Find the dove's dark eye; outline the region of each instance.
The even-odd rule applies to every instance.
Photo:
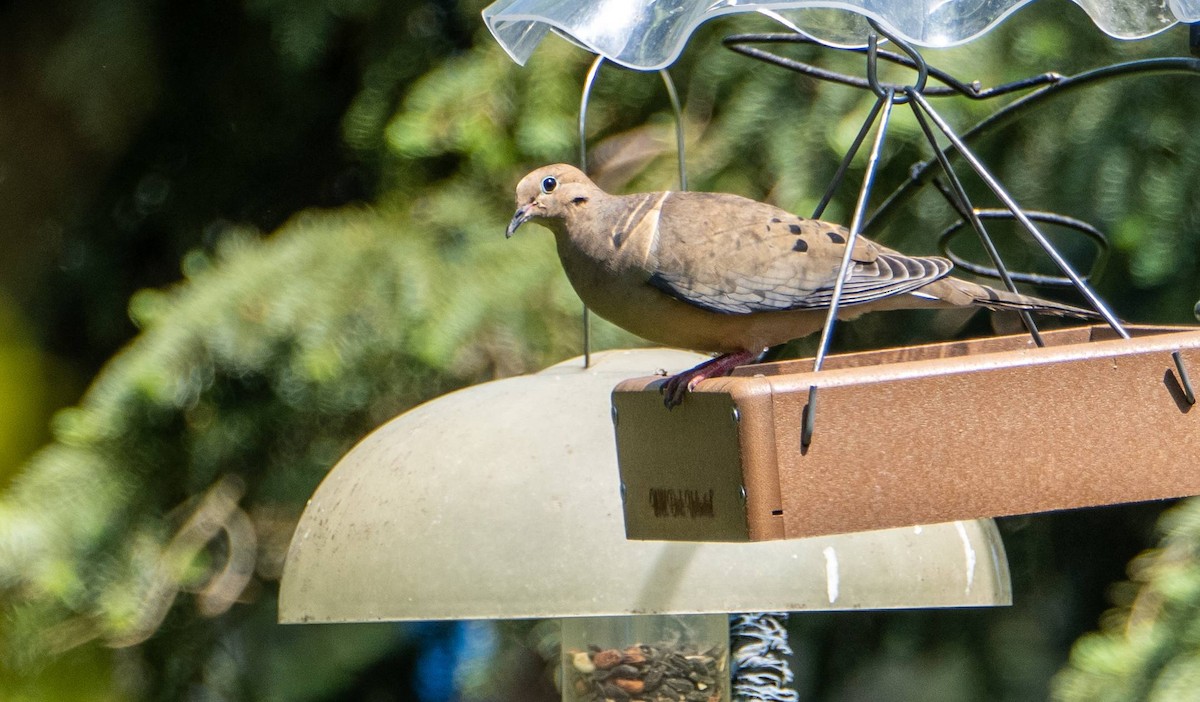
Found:
[[[542,193],[547,194],[553,193],[559,183],[555,177],[550,176],[545,178],[541,182],[541,189]]]

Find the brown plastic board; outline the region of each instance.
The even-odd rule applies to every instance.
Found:
[[[677,409],[666,411],[658,391],[662,378],[629,379],[615,388],[613,402],[627,536],[636,539],[743,541],[802,537],[1158,499],[1200,494],[1200,427],[1197,410],[1185,401],[1170,354],[1179,349],[1194,378],[1200,382],[1200,329],[1133,327],[1134,339],[1119,339],[1105,327],[1083,327],[1046,332],[1047,347],[1036,348],[1022,335],[832,356],[820,373],[811,373],[812,359],[744,367],[731,377],[705,381]],[[820,387],[814,441],[801,449],[801,419],[811,385]]]

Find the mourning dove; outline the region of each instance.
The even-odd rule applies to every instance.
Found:
[[[560,164],[538,168],[523,178],[516,188],[517,209],[505,233],[508,238],[528,220],[551,229],[566,276],[584,303],[599,316],[641,337],[665,345],[722,354],[669,380],[664,389],[668,407],[677,404],[701,379],[729,374],[736,366],[755,360],[766,348],[817,332],[824,324],[850,232],[842,226],[799,217],[777,207],[732,194],[670,191],[616,196],[604,192],[576,167]],[[866,312],[891,309],[977,306],[997,310],[1024,310],[1061,316],[1097,317],[1088,310],[996,289],[948,276],[954,264],[941,256],[908,256],[859,236],[855,244],[839,304],[839,319],[852,319]]]

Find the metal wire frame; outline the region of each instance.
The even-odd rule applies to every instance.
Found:
[[[1100,298],[1045,236],[1033,221],[979,158],[974,154],[921,93],[915,90],[906,90],[918,120],[929,118],[950,142],[975,173],[1012,214],[1027,232],[1031,235],[1089,303],[1121,337],[1130,338],[1129,334],[1105,302]],[[933,142],[934,149],[939,155],[944,156],[942,149]]]
[[[1107,240],[1093,226],[1058,214],[1024,211],[967,146],[968,142],[1011,123],[1047,99],[1107,79],[1132,75],[1181,73],[1200,76],[1200,59],[1182,58],[1147,59],[1110,65],[1071,76],[1050,72],[985,89],[978,81],[966,83],[928,64],[917,50],[873,23],[867,48],[845,50],[867,54],[867,79],[823,69],[766,51],[750,44],[821,44],[802,34],[746,34],[727,37],[723,42],[732,51],[815,78],[875,92],[878,98],[814,212],[814,218],[821,216],[843,179],[872,126],[879,120],[876,142],[855,210],[856,226],[851,228],[852,237],[887,220],[917,189],[930,181],[936,168],[949,180],[949,189],[938,181],[939,188],[963,219],[938,238],[944,252],[960,267],[981,275],[999,278],[1014,293],[1016,281],[1075,286],[1089,303],[1122,338],[1129,335],[1104,301],[1087,285],[1089,276],[1077,273],[1037,227],[1036,222],[1064,225],[1088,236],[1101,247],[1092,267],[1093,273],[1107,254]],[[909,179],[892,192],[868,219],[865,215],[878,157],[892,104],[909,104],[935,156],[912,167]],[[984,226],[983,219],[1014,219],[1035,239],[1065,275],[1061,277],[1008,271]],[[929,97],[958,96],[981,100],[1031,89],[1035,91],[1009,103],[958,135],[928,102]],[[956,157],[964,160],[1006,206],[1006,210],[981,210],[971,205],[950,161]],[[966,262],[948,250],[948,238],[967,223],[976,231],[991,261],[991,268]],[[686,166],[681,103],[668,71],[659,71],[674,110],[681,189],[686,189]],[[584,82],[579,115],[580,167],[587,169],[586,124],[588,103],[603,57],[596,57]],[[918,71],[917,80],[911,86],[880,82],[877,67],[879,58]],[[820,369],[828,348],[840,301],[840,276],[818,347],[815,371]],[[806,414],[802,441],[806,447],[811,440],[815,413],[816,387],[810,389],[810,409]],[[1195,403],[1194,392],[1178,352],[1172,355],[1188,402]],[[588,309],[583,307],[583,338],[585,366],[590,365],[590,329]],[[1019,313],[1036,344],[1043,342],[1030,313]],[[886,37],[905,53],[901,54],[878,49],[878,36]],[[939,147],[933,126],[951,142],[952,150]],[[1195,51],[1200,33],[1192,27],[1192,46]],[[930,78],[941,85],[927,85]]]
[[[1200,77],[1200,58],[1168,57],[1116,63],[1070,76],[1049,72],[984,89],[978,81],[966,83],[935,67],[928,66],[928,77],[942,85],[928,85],[923,92],[924,97],[964,97],[975,100],[983,100],[1032,89],[1036,90],[1006,105],[961,133],[962,140],[968,143],[1010,124],[1049,99],[1113,78],[1176,74]],[[726,47],[740,54],[814,78],[861,89],[874,89],[867,79],[822,69],[807,63],[772,53],[750,44],[801,44],[830,48],[807,35],[768,33],[731,35],[722,41]],[[936,157],[914,164],[909,178],[883,201],[865,225],[868,230],[890,218],[896,209],[920,188],[928,184],[939,164]],[[917,69],[917,63],[910,57],[879,49],[878,58],[912,69]],[[1191,30],[1193,52],[1200,56],[1200,25],[1192,25]],[[866,47],[839,50],[867,53]],[[893,84],[898,93],[908,86]],[[840,174],[834,177],[835,186]]]
[[[1057,214],[1025,211],[965,143],[1007,124],[1046,99],[1102,80],[1129,75],[1176,73],[1200,75],[1200,61],[1188,58],[1147,59],[1106,66],[1069,77],[1050,72],[986,89],[978,82],[966,83],[927,64],[914,47],[892,36],[873,22],[867,48],[848,50],[867,54],[867,79],[830,71],[767,51],[751,44],[821,44],[802,34],[747,34],[728,37],[723,43],[735,52],[818,79],[872,91],[878,96],[889,94],[895,104],[908,103],[935,156],[914,166],[909,179],[881,204],[862,228],[876,226],[933,176],[935,168],[948,180],[949,188],[939,180],[935,181],[962,219],[938,237],[942,249],[956,264],[971,272],[1000,279],[1013,292],[1017,281],[1073,286],[1121,337],[1128,338],[1128,333],[1103,300],[1090,288],[1087,275],[1079,275],[1037,227],[1037,222],[1059,225],[1081,232],[1099,247],[1091,271],[1096,272],[1107,256],[1107,241],[1103,234],[1085,222]],[[984,225],[983,219],[1014,219],[1037,242],[1064,275],[1046,276],[1007,270]],[[928,98],[954,96],[980,100],[1031,89],[1037,90],[1009,103],[959,136],[930,104]],[[973,207],[950,161],[955,157],[963,160],[1005,206],[1005,210],[984,210]],[[948,239],[968,223],[977,233],[993,267],[968,263],[949,250]],[[882,97],[872,107],[860,131],[816,209],[815,217],[821,214],[841,182],[863,139],[882,111]],[[917,80],[909,86],[880,82],[876,65],[880,59],[918,71]],[[811,442],[815,426],[816,386],[810,388],[801,440],[805,448]],[[835,293],[818,348],[815,370],[819,370],[827,352],[828,332],[836,321],[838,297]],[[1179,352],[1171,355],[1187,400],[1195,404],[1195,395]],[[873,165],[869,164],[855,212],[863,208],[874,176]],[[1029,312],[1021,312],[1021,318],[1036,344],[1044,344]],[[891,40],[904,54],[878,50],[878,34]],[[939,146],[935,128],[951,143],[946,150]],[[1192,27],[1193,51],[1197,50],[1198,31]],[[941,85],[926,85],[929,78]],[[880,120],[880,133],[887,125]]]
[[[1181,57],[1144,59],[1110,65],[1071,76],[1062,76],[1058,74],[1041,74],[1056,77],[1053,81],[1042,85],[1036,90],[1007,104],[961,133],[962,142],[969,144],[1012,123],[1048,100],[1102,81],[1116,78],[1152,75],[1179,75],[1200,77],[1200,59]],[[939,164],[936,157],[913,165],[908,179],[899,186],[879,206],[868,222],[867,227],[879,226],[890,219],[904,202],[914,195],[917,189],[928,184]],[[1028,87],[1039,87],[1029,79],[1005,85],[1009,86],[1029,83]],[[993,92],[986,96],[991,97],[1013,91],[1006,90],[1000,93]],[[953,157],[958,155],[954,152],[946,155]]]
[[[912,47],[904,42],[895,42],[908,55],[907,59],[892,53],[893,60],[910,64],[919,72],[914,85],[900,88],[904,95],[897,95],[897,85],[882,85],[878,79],[879,34],[896,41],[877,25],[872,23],[873,32],[868,36],[867,57],[867,85],[879,98],[873,107],[817,209],[819,215],[844,176],[847,167],[878,115],[878,127],[850,227],[850,236],[814,360],[814,372],[820,371],[827,354],[840,305],[840,293],[850,262],[852,248],[859,233],[875,176],[878,156],[885,138],[892,105],[911,103],[925,89],[930,71],[922,56]],[[970,202],[963,187],[937,144],[936,139],[920,112],[913,108],[927,138],[935,150],[953,189],[946,193],[957,210],[967,219],[978,234],[996,269],[997,274],[1011,291],[1016,292],[1015,282],[1006,270],[995,246]],[[804,411],[801,438],[802,451],[808,448],[814,436],[818,391],[816,384],[809,387],[808,401]],[[1036,343],[1041,346],[1044,342],[1029,313],[1022,310],[1021,318]]]
[[[666,69],[660,69],[658,72],[664,84],[675,118],[677,155],[680,189],[687,190],[686,159],[682,109],[677,90],[673,80]],[[579,144],[579,168],[586,173],[588,168],[587,157],[587,111],[593,87],[601,66],[604,62],[604,56],[597,56],[586,74],[582,89],[578,122]],[[584,361],[584,368],[589,368],[591,357],[590,312],[586,305],[582,305],[582,341]]]

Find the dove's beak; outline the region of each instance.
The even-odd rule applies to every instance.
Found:
[[[516,211],[506,230],[505,235],[506,239],[511,237],[520,226],[533,217],[533,205],[531,203],[520,207]]]

